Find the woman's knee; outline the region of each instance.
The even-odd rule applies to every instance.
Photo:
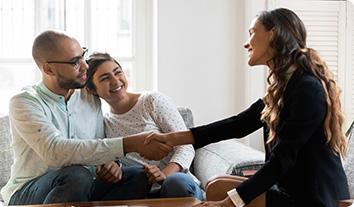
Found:
[[[161,187],[160,196],[163,197],[183,197],[192,196],[201,199],[203,198],[202,191],[200,188],[194,181],[190,175],[183,173],[174,173],[166,178]]]
[[[163,188],[185,188],[190,182],[194,182],[193,181],[187,174],[183,173],[175,173],[167,177],[164,181],[162,185]]]

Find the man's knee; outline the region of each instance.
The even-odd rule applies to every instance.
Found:
[[[56,170],[52,170],[41,176],[31,181],[26,184],[18,191],[11,197],[12,203],[10,204],[31,204],[54,203],[62,202],[83,201],[87,201],[92,191],[93,181],[93,177],[89,170],[82,166],[71,166]]]
[[[73,166],[71,166],[63,168],[59,171],[61,171],[59,176],[60,178],[59,182],[64,182],[62,183],[70,184],[74,186],[83,187],[87,187],[92,185],[94,181],[94,177],[92,173],[85,167],[77,165]]]
[[[94,183],[94,177],[92,173],[86,168],[82,166],[69,166],[71,167],[66,167],[59,170],[57,179],[54,182],[54,187],[48,195],[44,203],[70,202],[77,201],[88,201],[93,191]]]

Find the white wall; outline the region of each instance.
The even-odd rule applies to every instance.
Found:
[[[194,114],[196,125],[204,124],[233,115],[239,112],[263,94],[264,88],[264,69],[249,68],[246,63],[247,57],[246,50],[242,47],[248,36],[248,28],[250,21],[258,11],[265,8],[265,0],[157,0],[157,76],[157,89],[171,97],[177,105],[190,107]],[[258,133],[256,138],[250,141],[251,146],[262,149],[262,141]]]
[[[233,0],[163,0],[158,2],[158,47],[157,51],[158,55],[157,61],[158,71],[158,90],[171,96],[178,105],[182,105],[189,106],[194,111],[196,124],[203,124],[234,113],[241,108],[243,104],[243,100],[237,97],[244,97],[244,90],[236,90],[244,85],[244,72],[240,65],[240,50],[242,51],[242,44],[243,34],[241,28],[243,28],[243,16],[244,7]]]

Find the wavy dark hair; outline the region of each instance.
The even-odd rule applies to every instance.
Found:
[[[122,68],[118,61],[116,60],[107,53],[94,52],[94,53],[90,55],[88,59],[86,61],[89,66],[88,70],[87,71],[87,76],[86,87],[91,90],[96,89],[96,88],[93,82],[93,76],[100,65],[107,61],[111,61],[115,63],[120,67],[118,68]]]
[[[279,114],[282,104],[282,96],[290,76],[289,73],[293,72],[288,69],[295,65],[295,70],[303,70],[312,74],[320,80],[324,89],[327,106],[327,110],[324,123],[325,134],[328,142],[333,152],[346,156],[347,146],[347,141],[343,129],[344,116],[341,110],[340,95],[340,91],[336,84],[333,75],[326,64],[315,50],[306,46],[306,30],[304,25],[300,18],[291,10],[283,8],[279,8],[273,10],[261,12],[257,19],[259,22],[265,26],[266,30],[273,30],[274,34],[270,46],[274,52],[273,58],[270,59],[267,64],[271,68],[267,79],[268,85],[267,92],[264,98],[265,107],[262,113],[262,120],[266,122],[270,131],[267,143],[271,143],[276,137],[276,132],[275,130],[279,120]]]

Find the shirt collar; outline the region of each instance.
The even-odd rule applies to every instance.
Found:
[[[61,95],[56,94],[51,91],[47,88],[43,82],[40,82],[38,85],[40,91],[52,99],[59,102],[61,101],[65,101],[65,97]],[[71,96],[69,100],[72,99],[76,92],[76,89],[73,94]]]

